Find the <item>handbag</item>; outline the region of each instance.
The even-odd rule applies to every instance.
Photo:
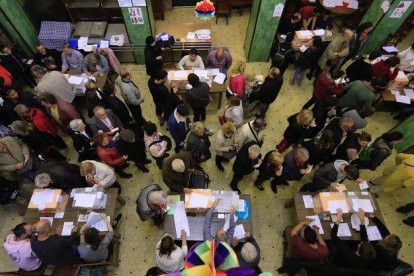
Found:
[[[189,179],[187,187],[195,189],[207,189],[210,182],[210,179],[207,173],[206,173],[201,169],[195,169],[194,171],[190,172]]]
[[[0,178],[2,183],[0,186],[0,204],[3,205],[10,203],[16,200],[20,192],[20,189],[18,183],[13,181],[7,180],[3,178]]]

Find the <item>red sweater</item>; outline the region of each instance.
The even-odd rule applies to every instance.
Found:
[[[2,66],[0,64],[0,77],[4,79],[4,86],[6,86],[11,87],[13,83],[13,78],[10,72]]]
[[[113,167],[122,166],[126,161],[123,157],[118,151],[115,147],[108,147],[98,146],[97,149],[97,154],[101,160],[103,162]]]
[[[372,76],[374,77],[378,77],[380,76],[386,78],[388,81],[393,80],[396,78],[400,69],[398,67],[394,69],[392,73],[391,73],[390,69],[392,68],[383,61],[381,61],[373,65],[372,66]]]
[[[344,92],[344,88],[345,88],[344,84],[341,84],[337,86],[334,81],[330,78],[327,72],[323,72],[318,76],[314,89],[314,94],[317,100],[321,99],[325,99],[327,96],[332,95],[339,96],[343,94]]]
[[[44,114],[42,110],[35,108],[30,108],[28,117],[27,118],[39,131],[44,132],[50,133],[51,135],[56,136],[58,132],[58,128],[54,125],[51,119]]]
[[[243,95],[245,88],[245,82],[246,84],[245,78],[243,74],[238,75],[233,77],[230,77],[229,82],[229,87],[231,91],[239,97],[241,98]]]

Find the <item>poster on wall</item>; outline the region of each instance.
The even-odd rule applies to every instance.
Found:
[[[280,4],[275,5],[275,7],[273,13],[273,17],[281,17],[282,13],[283,13],[284,5],[279,3]]]
[[[143,9],[134,7],[135,8],[128,8],[131,22],[133,24],[144,24],[144,21],[142,13],[142,10]]]
[[[134,6],[146,6],[146,0],[132,0],[133,7]]]
[[[401,1],[395,9],[390,16],[390,18],[401,18],[408,9],[409,7],[412,3],[412,1]]]

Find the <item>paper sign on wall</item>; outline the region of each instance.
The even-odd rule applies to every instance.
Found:
[[[389,2],[388,0],[384,0],[381,5],[381,8],[385,14],[387,12],[390,6],[389,7]]]
[[[408,9],[409,7],[412,3],[412,1],[401,1],[392,13],[390,17],[391,18],[401,18]]]
[[[118,0],[118,3],[119,7],[132,7],[132,5],[131,0]]]
[[[273,17],[281,17],[282,13],[283,13],[284,5],[279,3],[280,4],[275,5],[275,8],[273,13]]]
[[[146,6],[146,1],[144,0],[132,0],[133,7],[134,6]]]
[[[142,13],[142,9],[140,8],[128,8],[129,13],[131,22],[133,24],[144,24],[144,21]]]

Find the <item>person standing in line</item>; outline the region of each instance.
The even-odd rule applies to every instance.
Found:
[[[209,103],[210,99],[209,93],[210,89],[207,83],[201,82],[198,76],[191,72],[188,76],[188,83],[193,87],[189,89],[186,95],[187,97],[187,101],[193,110],[194,114],[193,122],[201,121],[200,120],[204,122],[206,118],[206,107]]]
[[[276,99],[278,95],[283,84],[283,78],[280,74],[279,68],[274,67],[270,68],[267,76],[258,93],[258,99],[260,103],[260,112],[259,117],[264,119],[267,111],[269,107]]]

